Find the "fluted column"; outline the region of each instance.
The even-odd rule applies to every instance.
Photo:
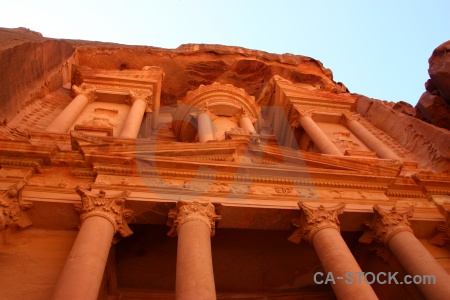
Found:
[[[355,115],[346,116],[348,129],[356,136],[370,149],[375,152],[376,152],[377,156],[381,158],[392,159],[400,160],[400,158],[390,149],[377,138],[369,131],[359,122],[359,116]]]
[[[31,221],[29,219],[26,214],[23,210],[30,208],[32,204],[22,200],[21,193],[23,188],[26,184],[25,180],[22,180],[10,187],[7,191],[3,192],[0,196],[0,231],[4,229],[9,226],[16,226],[21,229],[24,229],[32,225]]]
[[[382,243],[388,247],[409,275],[414,276],[421,276],[428,275],[435,276],[436,280],[434,284],[427,283],[417,284],[420,290],[427,299],[447,299],[450,294],[450,276],[446,271],[427,250],[415,236],[412,231],[408,217],[412,217],[413,207],[399,211],[395,207],[391,209],[385,209],[375,204],[374,209],[374,217],[372,223],[369,225],[372,230],[370,233],[378,242]]]
[[[140,94],[130,91],[130,96],[132,100],[132,105],[130,110],[125,121],[120,134],[119,137],[124,138],[137,138],[144,115],[147,110],[149,95],[147,94]]]
[[[81,197],[82,204],[80,209],[81,213],[81,226],[54,291],[52,299],[57,300],[92,300],[96,300],[101,286],[103,275],[114,234],[118,232],[124,237],[132,234],[125,220],[132,212],[124,208],[126,198],[130,195],[128,191],[123,192],[107,196],[103,190],[99,194],[95,194],[77,187],[76,190]]]
[[[342,152],[335,146],[324,132],[320,128],[314,121],[311,117],[311,113],[304,111],[299,111],[298,114],[299,122],[301,126],[311,139],[318,148],[322,153],[343,156]]]
[[[171,210],[169,213],[168,225],[172,227],[168,235],[173,236],[178,235],[177,264],[176,271],[176,299],[184,299],[188,300],[192,299],[205,300],[215,299],[216,297],[212,262],[210,238],[215,234],[215,222],[220,220],[221,216],[216,215],[214,206],[210,203],[179,201],[175,209]]]
[[[297,203],[302,211],[302,216],[299,222],[293,224],[298,228],[288,240],[299,244],[302,239],[308,240],[314,247],[325,272],[330,272],[334,278],[348,279],[347,274],[353,275],[353,284],[349,284],[346,280],[336,280],[332,287],[338,299],[378,299],[371,286],[364,281],[358,282],[357,274],[362,271],[345,242],[340,234],[338,215],[344,211],[345,204],[343,203],[330,207],[319,206],[302,202]]]
[[[74,86],[73,88],[78,94],[60,114],[47,126],[46,131],[56,133],[66,133],[70,128],[88,104],[94,100],[94,91],[85,91],[78,87]]]

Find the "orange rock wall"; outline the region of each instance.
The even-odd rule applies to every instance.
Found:
[[[0,232],[0,261],[1,265],[0,272],[0,299],[29,300],[27,299],[40,300],[46,300],[50,298],[63,266],[78,232],[76,231],[29,229],[22,231],[13,232],[9,229]]]
[[[20,29],[13,30],[0,28],[0,112],[0,123],[4,123],[9,121],[23,108],[32,100],[44,97],[48,93],[56,90],[62,85],[63,75],[60,70],[65,61],[74,53],[74,47],[67,42],[62,40],[55,40],[43,38],[34,32]]]

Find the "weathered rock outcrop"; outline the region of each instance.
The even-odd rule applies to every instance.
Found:
[[[423,93],[416,106],[419,113],[417,117],[423,120],[440,127],[445,128],[450,130],[450,41],[447,41],[436,48],[429,59],[429,68],[428,72],[431,78],[425,84],[426,92]]]
[[[61,86],[63,81],[61,69],[62,65],[74,52],[73,46],[68,42],[61,40],[56,40],[45,38],[40,34],[24,28],[10,29],[0,28],[0,112],[0,123],[5,123],[13,118],[19,110],[26,106],[29,101],[43,97],[50,92],[57,90]]]
[[[207,85],[217,82],[224,84],[231,84],[239,88],[243,88],[247,93],[258,98],[263,88],[274,75],[278,75],[295,83],[305,83],[333,93],[347,92],[347,88],[341,83],[334,83],[331,70],[324,68],[321,62],[309,57],[289,54],[279,55],[237,47],[231,47],[219,45],[195,44],[182,45],[176,49],[165,49],[153,47],[117,45],[116,44],[84,43],[77,41],[71,41],[77,48],[77,61],[81,65],[93,68],[110,69],[140,69],[147,65],[163,67],[166,76],[162,87],[161,104],[166,105],[174,104],[185,97],[187,92],[197,89],[199,85]]]

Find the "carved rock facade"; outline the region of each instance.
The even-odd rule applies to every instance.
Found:
[[[286,54],[278,55],[240,48],[215,45],[183,45],[175,50],[74,41],[50,41],[29,31],[0,29],[0,35],[8,37],[10,46],[0,49],[1,68],[11,75],[2,78],[2,103],[0,137],[0,255],[7,258],[0,269],[0,285],[11,299],[51,298],[52,293],[62,299],[73,297],[99,299],[173,298],[181,293],[192,299],[213,299],[217,293],[222,299],[279,297],[302,298],[354,298],[360,295],[419,299],[434,293],[449,294],[438,284],[432,292],[421,286],[366,286],[362,292],[349,286],[316,286],[313,279],[318,270],[344,271],[342,265],[349,266],[353,272],[390,271],[418,273],[424,269],[408,269],[403,257],[415,259],[429,251],[425,265],[445,280],[446,259],[450,259],[448,248],[450,140],[448,131],[423,122],[379,101],[351,93],[342,84],[333,82],[331,72],[314,59]],[[31,71],[22,76],[6,57],[14,57]],[[32,68],[41,59],[47,59],[52,68],[39,74]],[[415,247],[396,247],[401,236]],[[433,255],[441,258],[442,265],[433,264]],[[380,261],[373,249],[384,254],[385,261]],[[42,48],[43,56],[29,54]],[[116,243],[116,232],[125,238]],[[344,252],[345,264],[337,264]],[[24,283],[23,274],[31,274]]]

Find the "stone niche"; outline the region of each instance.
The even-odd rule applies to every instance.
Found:
[[[175,135],[179,141],[186,142],[204,142],[212,140],[218,141],[239,136],[249,136],[256,133],[254,126],[260,114],[260,108],[255,102],[254,97],[250,96],[242,89],[237,88],[229,84],[225,85],[217,83],[207,86],[201,86],[196,90],[189,93],[183,100],[178,103],[176,111],[173,114],[172,127]]]

